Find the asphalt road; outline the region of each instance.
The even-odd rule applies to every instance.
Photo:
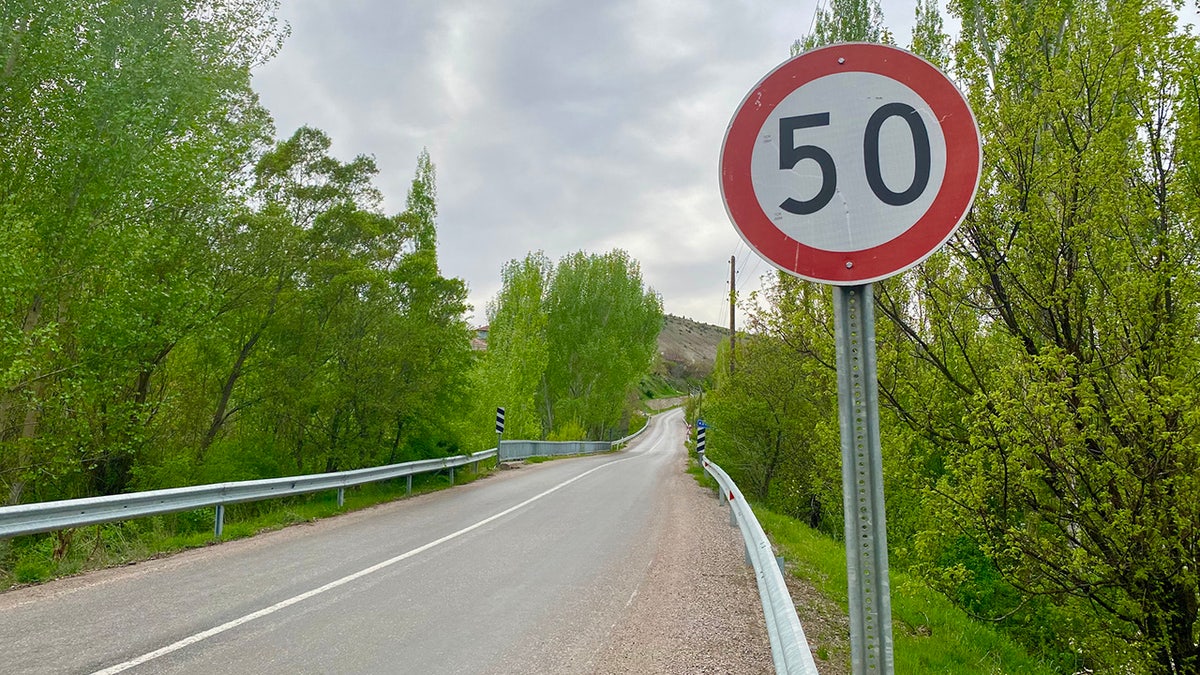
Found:
[[[665,497],[656,489],[678,466],[684,432],[679,410],[654,417],[650,428],[624,452],[528,465],[463,486],[331,519],[162,559],[0,594],[0,673],[589,673],[633,601],[651,563]]]

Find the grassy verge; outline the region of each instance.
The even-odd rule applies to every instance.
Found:
[[[18,537],[0,543],[0,591],[22,584],[38,583],[83,572],[141,561],[185,550],[214,544],[214,509],[210,507],[192,511],[61,531],[49,534]],[[244,538],[263,532],[312,521],[404,498],[407,490],[405,477],[345,489],[344,506],[338,507],[335,491],[227,506],[222,541]],[[451,487],[448,473],[413,475],[413,495],[437,491]],[[483,462],[477,475],[468,465],[455,471],[455,486],[469,483],[487,474],[491,464]]]
[[[1050,675],[1058,672],[1043,661],[1029,654],[1022,646],[990,625],[973,619],[943,596],[903,572],[892,570],[889,575],[891,595],[895,672],[900,675],[953,674],[1017,674]],[[812,529],[796,520],[757,506],[754,510],[761,525],[785,559],[789,573],[809,585],[839,608],[844,622],[848,608],[845,544]],[[687,470],[701,485],[716,490],[716,482],[693,461]]]
[[[943,596],[903,572],[892,570],[889,576],[891,596],[895,668],[897,674],[951,673],[958,674],[995,674],[1008,673],[1051,674],[1057,672],[1042,661],[1030,655],[1017,643],[991,626],[972,619]],[[806,581],[847,612],[847,575],[844,543],[832,539],[791,518],[760,508],[754,508],[760,523],[788,562],[789,571],[795,576]]]

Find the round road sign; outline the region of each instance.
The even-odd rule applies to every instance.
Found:
[[[801,54],[773,70],[746,96],[728,126],[721,156],[721,188],[729,217],[747,244],[778,268],[809,280],[836,285],[860,285],[894,275],[922,261],[948,239],[968,211],[978,185],[982,158],[979,132],[972,111],[953,83],[933,65],[905,50],[877,44],[853,43],[828,46]]]

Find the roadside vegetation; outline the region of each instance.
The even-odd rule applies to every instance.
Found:
[[[1064,672],[991,623],[972,616],[912,574],[893,570],[890,575],[895,667],[897,674],[955,673],[965,675],[1050,674]],[[759,504],[751,504],[757,518],[773,544],[777,554],[784,557],[787,574],[821,596],[817,602],[809,594],[793,598],[821,673],[849,673],[848,581],[844,541],[814,529],[794,517],[784,515]],[[716,491],[717,483],[693,460],[688,470],[702,486]]]
[[[210,483],[347,470],[494,448],[494,408],[510,410],[508,438],[612,439],[644,421],[636,385],[650,370],[662,321],[661,299],[642,282],[639,264],[623,251],[570,253],[555,265],[539,253],[497,268],[505,287],[488,310],[492,328],[487,351],[472,351],[465,282],[441,274],[437,242],[437,171],[429,152],[419,152],[403,210],[388,212],[377,182],[381,169],[371,156],[335,157],[333,139],[315,127],[278,132],[250,86],[252,70],[276,54],[288,32],[276,19],[277,0],[124,2],[15,0],[0,4],[0,487],[0,503],[9,505]],[[207,540],[208,517],[187,515],[0,542],[0,584],[67,572],[88,561],[120,561]],[[275,523],[266,506],[231,508],[228,537],[260,526],[237,516],[245,511]],[[282,522],[300,505],[320,510],[321,496],[286,503]]]
[[[15,562],[10,569],[0,570],[0,591],[16,585],[36,583],[98,569],[134,563],[185,550],[214,545],[214,508],[191,511],[61,531],[50,535],[35,535],[13,538],[9,555]],[[335,492],[328,491],[293,497],[226,506],[225,522],[221,541],[230,541],[402,499],[408,496],[406,479],[400,478],[346,488],[343,506],[338,506]],[[452,488],[447,472],[413,475],[411,496]],[[465,465],[455,472],[453,485],[464,485],[488,474],[490,470],[484,465],[478,474]]]
[[[887,523],[895,602],[919,582],[1009,637],[1055,673],[1200,674],[1200,406],[1194,384],[1200,377],[1200,280],[1196,224],[1200,219],[1200,87],[1200,54],[1192,28],[1179,26],[1175,5],[1158,1],[1008,3],[970,0],[949,6],[964,29],[954,39],[944,34],[936,3],[920,1],[911,49],[950,73],[970,101],[983,136],[983,175],[973,207],[948,245],[915,269],[874,284]],[[746,308],[752,318],[732,360],[727,350],[719,356],[712,387],[689,404],[689,416],[707,419],[709,453],[757,503],[836,539],[843,528],[831,292],[781,273]],[[892,41],[875,1],[832,0],[797,50],[842,41]],[[956,667],[929,666],[933,672],[964,672]],[[999,660],[1002,672],[1028,672]]]
[[[971,618],[966,612],[916,578],[902,571],[890,573],[893,634],[896,673],[917,675],[931,673],[1004,675],[1010,673],[1037,675],[1061,672],[1041,658],[1031,655],[1026,648],[991,624]],[[788,572],[835,602],[843,612],[848,611],[845,542],[833,539],[792,518],[758,507],[754,512],[780,554],[784,556]],[[840,656],[848,662],[848,651]]]

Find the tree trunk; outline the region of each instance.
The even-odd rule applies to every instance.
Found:
[[[1150,638],[1155,641],[1155,659],[1159,668],[1154,672],[1164,675],[1200,675],[1200,647],[1194,638],[1194,629],[1198,616],[1197,590],[1177,580],[1158,581],[1148,590],[1149,602],[1153,603],[1144,629]]]
[[[204,455],[214,440],[227,418],[227,410],[235,384],[242,374],[244,365],[250,353],[262,334],[263,329],[261,327],[242,347],[224,384],[218,404],[209,428],[201,442],[198,452],[198,460],[202,460]]]

